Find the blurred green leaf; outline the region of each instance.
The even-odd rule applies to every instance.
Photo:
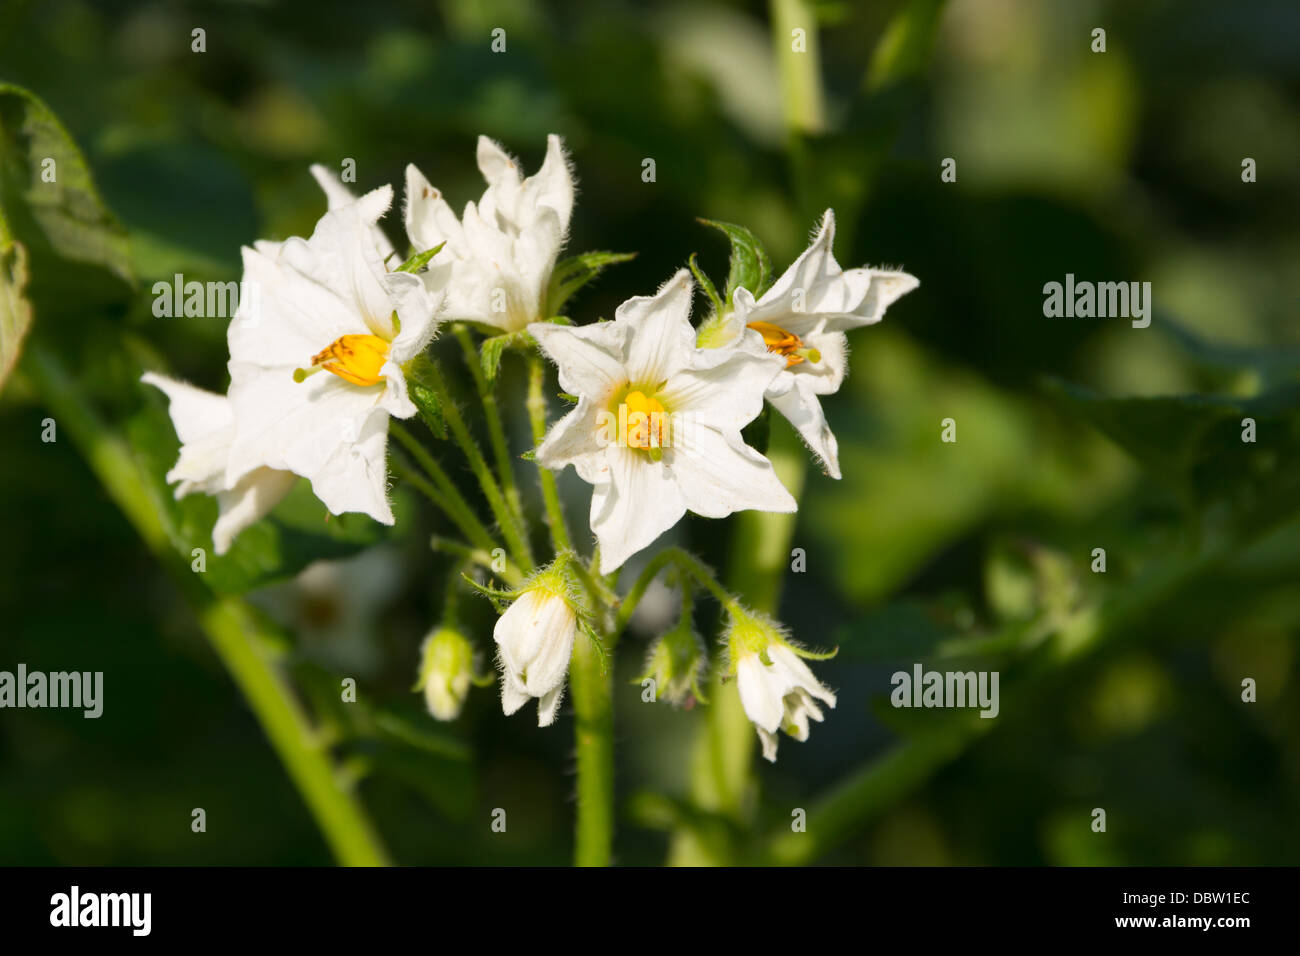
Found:
[[[1267,500],[1274,488],[1295,483],[1300,464],[1300,384],[1280,387],[1249,399],[1202,395],[1159,397],[1106,397],[1084,387],[1052,379],[1044,386],[1062,405],[1100,430],[1128,452],[1153,476],[1179,493],[1188,503],[1204,506],[1215,500],[1248,498],[1256,503]],[[1243,440],[1248,418],[1253,421],[1255,441]]]
[[[0,212],[7,224],[6,232],[26,243],[34,260],[48,252],[67,260],[103,266],[130,283],[133,277],[126,234],[101,201],[83,156],[58,119],[34,94],[12,84],[0,84]]]
[[[28,282],[27,255],[21,243],[7,240],[3,232],[4,224],[0,216],[0,389],[2,389],[19,356],[23,341],[31,324],[32,309],[24,294]]]

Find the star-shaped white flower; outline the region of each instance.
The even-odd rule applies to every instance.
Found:
[[[178,499],[195,492],[213,495],[218,500],[219,516],[212,531],[215,552],[219,555],[226,553],[237,534],[266,515],[288,493],[298,476],[290,472],[263,467],[255,468],[232,483],[227,478],[227,461],[234,434],[234,415],[228,398],[155,373],[146,373],[141,380],[160,389],[169,398],[169,413],[182,444],[177,463],[166,476],[167,483],[178,482],[175,494]]]
[[[764,392],[784,362],[763,351],[695,348],[695,332],[689,321],[693,285],[687,270],[681,270],[653,296],[629,299],[616,310],[614,321],[578,327],[538,322],[527,328],[558,368],[561,388],[578,396],[578,405],[554,425],[537,451],[537,462],[557,471],[570,463],[593,488],[589,523],[599,542],[601,573],[610,572],[675,524],[688,511],[716,519],[744,509],[793,513],[797,503],[775,475],[770,461],[743,442],[740,430],[761,412]]]
[[[410,418],[417,412],[407,393],[403,367],[423,351],[435,333],[443,269],[428,277],[386,270],[382,249],[375,238],[376,224],[392,202],[392,188],[386,186],[328,210],[309,239],[292,238],[276,246],[243,249],[244,280],[256,293],[242,301],[228,332],[235,430],[228,461],[228,481],[236,481],[259,467],[290,471],[310,479],[314,493],[334,514],[360,511],[387,525],[394,522],[387,496],[386,443],[389,417]]]
[[[531,322],[547,318],[543,313],[552,271],[565,240],[574,201],[574,184],[560,137],[551,134],[544,163],[534,176],[522,179],[517,162],[486,136],[478,139],[477,162],[488,186],[478,203],[468,202],[460,220],[440,194],[414,165],[407,166],[405,221],[409,240],[418,252],[447,243],[438,258],[451,264],[452,276],[447,292],[446,312],[449,318],[486,324],[508,332],[518,331]]]
[[[847,330],[879,322],[890,304],[919,285],[919,281],[908,273],[863,267],[843,271],[833,257],[834,215],[828,208],[813,242],[756,302],[750,289],[737,288],[733,295],[733,310],[721,326],[703,333],[701,344],[743,348],[752,351],[766,350],[786,357],[786,366],[768,388],[767,398],[793,425],[833,478],[840,478],[837,442],[820,405],[820,396],[837,392],[844,379],[847,362]]]

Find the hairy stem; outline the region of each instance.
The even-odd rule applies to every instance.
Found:
[[[575,864],[581,866],[605,866],[610,862],[613,833],[613,722],[612,675],[606,671],[602,655],[588,636],[578,634],[570,669],[570,681],[576,718],[575,741],[577,764],[577,815],[575,839]]]
[[[507,504],[521,525],[526,528],[526,523],[498,402],[496,396],[483,371],[478,352],[469,329],[461,323],[454,326],[454,333],[461,345],[467,365],[472,376],[482,404],[498,473]]]
[[[538,465],[539,481],[554,549],[557,554],[572,548],[557,487],[555,475],[548,468]],[[534,354],[529,357],[529,385],[527,403],[534,445],[540,444],[545,435],[547,425],[546,418],[547,407],[544,395],[545,366],[541,356]]]
[[[530,572],[535,564],[524,526],[508,506],[501,489],[469,430],[464,418],[452,398],[440,371],[432,361],[428,366],[428,383],[436,394],[443,414],[453,437],[462,450],[484,493],[494,517],[500,526],[508,550],[525,572]]]

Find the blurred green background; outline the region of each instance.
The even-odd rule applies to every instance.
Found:
[[[780,616],[806,644],[841,646],[840,657],[817,668],[841,702],[804,745],[783,737],[778,764],[759,768],[751,801],[716,819],[688,801],[689,752],[701,711],[644,705],[634,684],[646,633],[626,641],[617,671],[618,863],[662,862],[672,826],[729,829],[741,856],[798,862],[893,864],[1280,864],[1300,861],[1300,586],[1300,323],[1300,110],[1300,8],[1291,2],[974,0],[811,4],[822,93],[787,113],[770,10],[765,2],[0,2],[0,77],[42,97],[82,148],[106,203],[130,233],[135,292],[101,291],[78,274],[33,270],[34,339],[65,358],[108,422],[133,434],[163,414],[158,398],[132,383],[142,361],[218,391],[226,386],[224,321],[152,317],[149,287],[156,278],[237,279],[241,243],[309,232],[324,204],[306,166],[355,159],[359,187],[396,183],[414,161],[457,207],[480,194],[474,139],[486,133],[536,169],[549,131],[564,135],[581,185],[568,249],[638,251],[572,303],[578,322],[610,315],[624,297],[650,292],[694,251],[713,275],[726,271],[726,245],[695,216],[744,223],[768,244],[778,271],[800,252],[821,210],[836,207],[840,263],[902,265],[923,283],[877,326],[852,335],[852,376],[824,406],[840,441],[843,481],[809,472],[792,546],[806,549],[807,572],[785,574]],[[0,711],[0,864],[327,863],[332,857],[301,800],[177,590],[100,487],[71,440],[39,441],[46,408],[22,365],[0,403],[5,544],[0,549],[0,668],[104,670],[106,714],[96,722],[69,711]],[[572,717],[547,730],[501,716],[495,689],[474,691],[461,722],[438,727],[411,692],[420,640],[436,622],[447,562],[426,547],[441,522],[399,488],[397,537],[348,521],[331,540],[340,559],[293,580],[259,580],[253,599],[294,638],[287,659],[304,699],[331,734],[394,858],[401,863],[566,863],[571,852]],[[1001,671],[1002,714],[994,721],[888,707],[889,675],[914,663]],[[1152,282],[1157,313],[1148,330],[1120,320],[1043,318],[1042,285],[1075,277]],[[677,537],[725,568],[725,525],[691,519]],[[289,502],[275,518],[281,547],[296,555],[292,529],[320,519],[309,502]],[[519,369],[505,360],[514,450],[527,450]],[[340,675],[356,677],[371,710],[358,719],[330,704]],[[582,525],[588,491],[570,472],[562,482],[574,528]],[[480,649],[490,648],[491,609],[464,597]],[[816,839],[786,834],[792,807],[812,808]],[[1260,421],[1257,445],[1238,440],[1243,416]],[[489,813],[509,806],[508,832],[490,832]],[[206,808],[208,833],[190,832],[191,808]],[[957,444],[938,441],[945,417],[957,419]],[[1107,809],[1107,834],[1090,831],[1092,808]],[[957,182],[940,182],[943,158],[957,159]],[[1107,549],[1106,574],[1089,571],[1095,547]],[[1241,702],[1242,678],[1258,682],[1258,702]],[[1242,183],[1242,158],[1257,161],[1258,182]],[[190,52],[193,28],[206,29],[206,53]],[[1094,27],[1107,30],[1106,53],[1090,51]],[[642,182],[642,159],[656,160],[656,182]],[[506,53],[489,48],[496,27],[506,30]]]

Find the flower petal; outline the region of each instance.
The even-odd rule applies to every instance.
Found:
[[[689,321],[694,285],[688,270],[682,269],[676,273],[652,296],[631,298],[620,305],[615,314],[615,324],[628,328],[625,365],[629,382],[655,385],[666,380],[675,371],[687,365],[695,344],[695,332]]]
[[[738,432],[722,432],[700,424],[694,427],[674,428],[671,455],[672,470],[689,510],[706,517],[720,518],[741,510],[757,510],[785,513],[793,512],[798,508],[795,500],[777,477],[770,461],[744,443]]]

